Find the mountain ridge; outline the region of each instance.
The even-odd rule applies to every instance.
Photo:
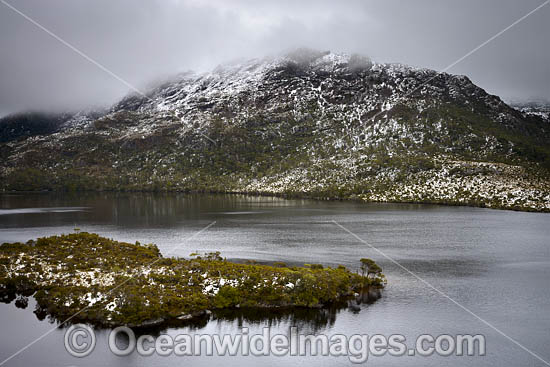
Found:
[[[397,64],[377,64],[363,56],[304,50],[297,50],[282,57],[256,59],[220,66],[205,74],[184,73],[140,95],[130,93],[102,116],[79,116],[67,122],[58,132],[1,143],[0,185],[6,190],[36,189],[149,190],[235,192],[399,202],[427,202],[542,211],[550,211],[550,150],[550,126],[543,117],[515,109],[471,82],[470,78]]]

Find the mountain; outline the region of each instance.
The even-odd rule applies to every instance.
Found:
[[[544,120],[550,124],[550,102],[544,101],[530,101],[532,102],[513,103],[510,105],[514,108],[522,112],[526,116],[537,116]]]
[[[238,192],[398,202],[427,202],[542,211],[550,211],[550,123],[541,116],[517,110],[475,85],[466,77],[396,64],[373,63],[367,57],[297,49],[287,55],[223,65],[206,74],[183,73],[141,95],[130,94],[101,116],[81,115],[70,118],[56,131],[0,143],[0,184],[4,190],[148,190]]]
[[[57,132],[66,121],[72,117],[70,114],[61,114],[34,112],[27,112],[8,116],[0,120],[0,144],[14,140],[20,140],[31,136],[51,134]]]

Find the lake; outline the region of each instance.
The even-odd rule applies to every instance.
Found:
[[[0,195],[0,242],[26,241],[38,237],[74,232],[74,228],[129,242],[156,243],[164,256],[187,256],[193,252],[220,251],[223,257],[238,261],[249,259],[263,262],[280,261],[290,264],[319,263],[330,266],[341,264],[356,270],[362,257],[370,257],[382,266],[389,282],[381,298],[371,304],[360,304],[360,311],[347,308],[276,313],[261,311],[252,314],[217,315],[200,324],[161,331],[173,335],[181,334],[238,333],[243,326],[250,328],[250,334],[261,333],[263,327],[270,326],[272,332],[284,334],[295,324],[300,330],[330,335],[377,334],[403,334],[411,345],[420,334],[483,334],[486,339],[487,356],[396,356],[370,357],[367,363],[380,366],[429,366],[452,365],[501,366],[545,366],[532,352],[548,362],[550,354],[550,214],[504,211],[478,208],[407,204],[369,204],[350,202],[318,201],[235,195],[208,195],[84,193],[80,194],[36,194]],[[123,357],[113,355],[107,348],[108,330],[96,330],[97,344],[93,352],[85,358],[73,358],[64,348],[64,328],[51,331],[54,326],[46,320],[41,321],[33,314],[34,304],[32,298],[28,308],[20,309],[11,304],[0,304],[0,362],[47,332],[52,331],[3,365],[8,366],[104,366],[108,365],[127,366],[175,365],[206,366],[222,363],[226,366],[285,366],[291,364],[306,366],[352,365],[347,357],[299,356],[157,356],[143,357],[136,353]],[[198,235],[195,233],[215,221],[214,225]]]

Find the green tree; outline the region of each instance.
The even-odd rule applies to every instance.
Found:
[[[382,268],[378,265],[371,259],[367,258],[362,258],[360,259],[361,265],[361,275],[362,277],[366,277],[367,279],[372,278],[376,278],[380,276],[382,272]]]

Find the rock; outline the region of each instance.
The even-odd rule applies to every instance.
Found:
[[[178,320],[188,320],[193,318],[193,315],[191,314],[184,314],[182,315],[177,317]]]

